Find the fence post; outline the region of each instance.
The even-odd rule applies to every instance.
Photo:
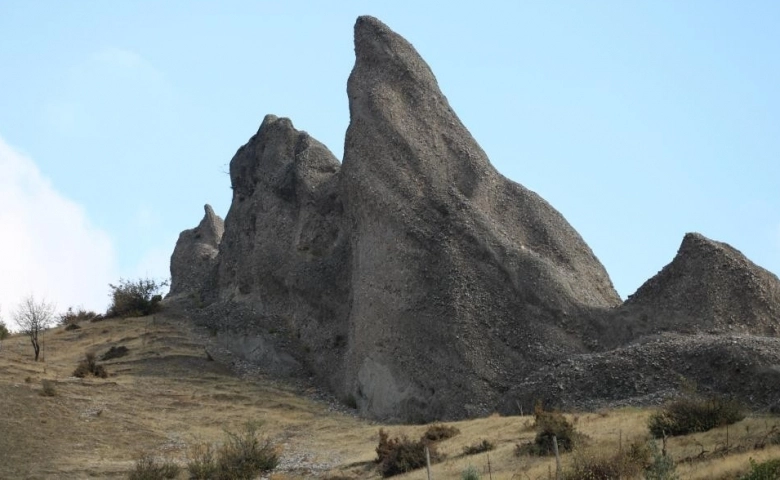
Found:
[[[553,448],[556,460],[556,474],[555,476],[556,480],[561,480],[561,468],[559,452],[557,438],[554,434],[552,438],[553,444]]]
[[[427,477],[428,480],[432,480],[429,450],[427,446],[425,448],[426,459]]]

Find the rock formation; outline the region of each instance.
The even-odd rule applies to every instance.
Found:
[[[197,227],[181,232],[172,256],[170,265],[171,275],[171,282],[169,296],[173,297],[183,294],[200,292],[216,264],[216,259],[224,229],[223,220],[215,214],[211,206],[204,205],[205,215]]]
[[[575,376],[553,393],[541,382],[568,360],[593,367],[632,342],[650,333],[742,325],[752,334],[777,331],[778,279],[749,262],[738,251],[696,235],[687,235],[676,259],[622,306],[605,270],[581,237],[554,208],[536,194],[499,174],[448,104],[432,72],[411,44],[373,17],[359,17],[355,26],[355,65],[348,81],[350,124],[346,134],[343,165],[321,143],[294,128],[290,120],[267,115],[257,133],[236,154],[229,165],[234,197],[222,231],[209,208],[200,227],[183,232],[172,258],[172,295],[194,290],[210,305],[195,316],[221,331],[239,354],[273,365],[284,375],[301,369],[366,415],[392,420],[423,421],[479,415],[527,401],[538,391],[561,404],[587,390],[599,376]],[[676,352],[673,341],[657,351]],[[775,358],[771,341],[763,358]],[[624,389],[617,396],[647,395]]]
[[[655,276],[643,284],[621,307],[623,315],[645,318],[648,323],[664,330],[694,330],[708,332],[734,332],[776,335],[780,329],[780,280],[773,274],[753,263],[740,252],[727,244],[711,240],[698,233],[688,233],[684,238],[675,259]]]

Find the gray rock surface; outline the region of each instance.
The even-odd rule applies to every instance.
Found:
[[[276,374],[312,379],[367,416],[397,421],[426,421],[483,415],[498,409],[511,412],[538,398],[566,407],[656,401],[676,388],[680,375],[691,375],[716,391],[742,387],[738,373],[774,372],[780,349],[778,341],[758,336],[777,333],[780,284],[775,276],[751,263],[733,248],[695,234],[687,235],[675,260],[622,305],[604,268],[577,232],[542,197],[499,174],[448,104],[429,68],[411,44],[373,17],[359,17],[355,26],[355,64],[348,81],[350,124],[346,134],[343,165],[323,145],[285,119],[267,115],[257,133],[235,155],[229,167],[234,197],[221,234],[206,218],[197,229],[183,232],[172,258],[173,294],[196,290],[205,303],[190,311],[193,318],[217,332],[221,347]],[[696,362],[735,362],[741,370],[725,381],[715,378],[719,369]],[[745,387],[757,404],[766,404],[766,390]],[[190,270],[192,260],[208,257],[202,268]],[[202,243],[200,230],[219,232]],[[725,338],[707,332],[742,332]]]
[[[204,206],[205,215],[197,227],[181,232],[175,248],[171,257],[171,283],[168,296],[172,298],[184,294],[200,292],[216,264],[216,259],[224,229],[223,220],[215,213],[209,204]]]
[[[351,230],[350,345],[346,358],[347,386],[363,410],[382,417],[418,418],[449,417],[478,414],[490,408],[498,391],[508,388],[513,377],[546,361],[550,354],[565,354],[583,350],[577,337],[565,331],[568,319],[586,317],[592,309],[615,307],[620,301],[604,269],[583,240],[556,210],[534,193],[500,175],[450,107],[431,71],[410,44],[373,17],[360,17],[355,25],[355,65],[348,81],[350,118],[341,177],[342,199]]]
[[[712,240],[698,233],[687,233],[674,259],[657,274],[646,282],[606,319],[598,336],[604,346],[611,347],[626,343],[643,336],[662,332],[695,333],[743,333],[775,336],[780,330],[780,281],[777,276],[755,264],[730,245]]]

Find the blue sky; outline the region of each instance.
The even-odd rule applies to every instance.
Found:
[[[0,307],[6,313],[27,293],[49,298],[62,310],[73,304],[103,311],[108,301],[108,282],[141,276],[167,277],[169,257],[180,231],[198,224],[206,202],[224,217],[232,197],[226,168],[233,154],[257,129],[265,113],[286,116],[341,156],[348,119],[346,81],[353,63],[352,27],[358,14],[373,14],[411,41],[431,66],[452,106],[502,174],[541,194],[571,222],[604,264],[623,298],[672,259],[685,232],[694,231],[731,244],[768,270],[780,273],[780,28],[780,3],[767,1],[530,2],[239,2],[153,1],[114,2],[8,0],[0,3],[0,286]]]

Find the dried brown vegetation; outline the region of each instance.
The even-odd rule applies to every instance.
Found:
[[[377,429],[392,429],[393,436],[420,439],[431,429],[431,425],[385,426],[333,411],[333,403],[316,402],[296,388],[260,375],[242,379],[231,373],[219,360],[209,362],[204,353],[204,344],[211,336],[192,330],[185,321],[174,321],[159,314],[155,317],[83,323],[80,330],[66,331],[61,327],[47,333],[46,362],[33,362],[27,337],[13,336],[5,341],[0,356],[0,459],[0,478],[125,478],[135,467],[139,451],[165,453],[165,459],[182,468],[178,478],[184,478],[191,460],[198,458],[193,449],[200,445],[210,445],[214,456],[225,442],[225,429],[239,433],[248,419],[264,420],[262,432],[274,445],[281,445],[279,466],[269,475],[274,480],[320,477],[366,479],[381,478],[376,462]],[[515,444],[535,442],[534,418],[495,416],[446,424],[461,433],[437,443],[437,451],[446,458],[431,467],[435,478],[458,478],[471,464],[480,472],[487,472],[489,455],[493,480],[517,478],[544,479],[555,466],[554,457],[514,455]],[[692,480],[737,478],[750,470],[750,457],[758,463],[780,456],[777,434],[780,420],[772,416],[749,416],[738,423],[706,432],[669,438],[666,449],[676,461],[679,478]],[[562,455],[562,466],[567,473],[585,458],[610,460],[621,448],[625,453],[635,441],[644,442],[649,438],[648,419],[655,410],[624,409],[562,416],[589,440],[583,447]],[[128,347],[127,355],[105,362],[113,375],[106,381],[90,375],[81,379],[71,377],[73,365],[84,358],[84,351],[104,352],[120,344]],[[464,450],[485,440],[496,446],[490,452],[464,456]],[[41,397],[43,379],[56,385],[56,397]],[[419,469],[393,478],[420,479]]]

